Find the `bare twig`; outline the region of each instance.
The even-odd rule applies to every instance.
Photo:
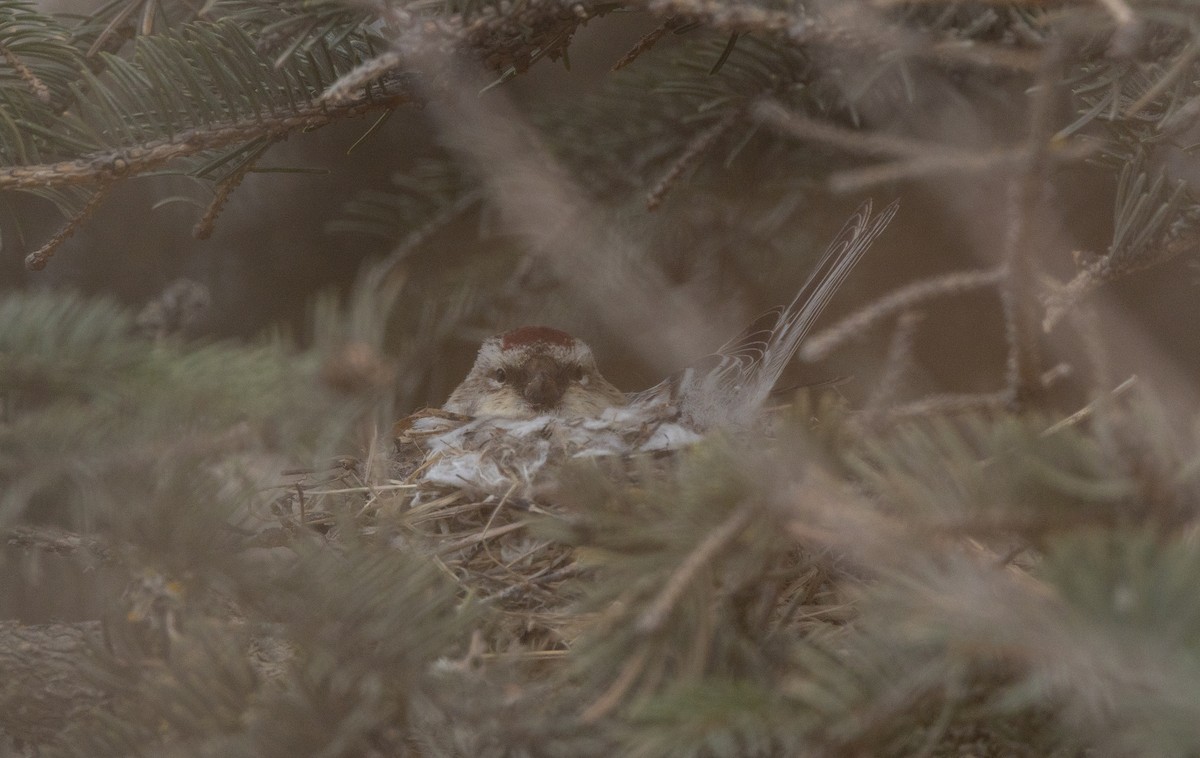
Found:
[[[725,115],[710,127],[694,137],[652,190],[647,194],[646,205],[647,209],[652,211],[658,209],[667,193],[672,189],[684,173],[699,162],[711,150],[718,140],[734,126],[744,113],[741,109],[735,109]]]
[[[415,250],[427,242],[439,231],[448,227],[470,209],[482,201],[482,193],[476,190],[465,193],[441,209],[419,227],[410,233],[392,249],[382,265],[394,267],[400,264]]]
[[[931,155],[835,172],[829,178],[829,188],[838,193],[853,193],[866,191],[878,185],[922,178],[937,175],[963,173],[986,173],[1000,170],[1024,159],[1022,155],[1002,150],[967,156],[954,154],[946,155]]]
[[[752,115],[782,133],[802,140],[822,142],[851,152],[902,157],[921,157],[950,154],[963,158],[973,158],[978,154],[955,149],[928,142],[876,132],[857,131],[814,120],[789,110],[777,101],[767,99],[759,102],[753,108]]]
[[[653,30],[645,35],[626,53],[612,66],[611,71],[617,71],[629,65],[655,45],[663,36],[683,26],[683,20],[677,17],[670,17]]]
[[[1066,284],[1056,287],[1043,297],[1045,316],[1042,322],[1042,329],[1047,332],[1053,329],[1065,314],[1092,291],[1108,282],[1167,261],[1182,253],[1193,251],[1200,247],[1200,233],[1177,237],[1163,245],[1157,253],[1119,262],[1115,265],[1109,256],[1102,257],[1085,266]]]
[[[1109,13],[1118,26],[1127,26],[1135,22],[1135,16],[1133,11],[1129,5],[1123,0],[1095,0]]]
[[[865,425],[870,426],[899,392],[904,376],[912,365],[913,337],[917,326],[922,319],[921,315],[912,311],[905,311],[899,318],[884,361],[882,374],[873,393],[865,405],[862,416]]]
[[[193,229],[193,238],[200,240],[206,240],[211,236],[216,220],[232,193],[242,182],[247,174],[252,170],[263,153],[279,139],[277,138],[265,142],[255,153],[252,157],[244,161],[242,165],[218,182],[215,188],[214,196],[205,212]]]
[[[113,554],[109,545],[101,538],[91,535],[82,535],[51,527],[15,526],[5,531],[4,536],[6,543],[11,546],[26,549],[34,549],[57,554],[71,554],[82,553],[103,561],[112,560]]]
[[[173,138],[96,153],[74,160],[55,163],[7,167],[0,170],[0,189],[25,189],[96,184],[148,172],[176,159],[259,139],[280,139],[293,131],[317,128],[342,119],[361,115],[371,111],[395,107],[409,100],[409,96],[398,94],[386,97],[372,98],[364,97],[341,106],[318,104],[303,105],[281,114],[265,114],[230,122],[218,123],[180,132]]]
[[[877,323],[893,315],[913,308],[922,302],[931,298],[959,295],[979,289],[996,286],[1003,274],[997,269],[957,272],[931,278],[911,284],[893,292],[810,338],[799,353],[804,360],[813,361],[823,358],[834,348],[849,339],[857,336]]]
[[[1024,147],[998,149],[972,154],[955,150],[945,155],[929,155],[837,172],[830,176],[830,186],[834,191],[844,193],[861,192],[876,185],[937,175],[952,174],[989,173],[1024,164],[1029,158]],[[1080,140],[1062,147],[1049,147],[1043,159],[1065,163],[1080,160],[1096,154],[1102,145],[1098,142]]]
[[[1008,349],[1006,384],[1011,403],[1019,405],[1041,391],[1041,362],[1037,313],[1040,306],[1037,296],[1038,271],[1035,224],[1043,194],[1048,163],[1045,159],[1051,134],[1055,87],[1061,78],[1062,52],[1057,46],[1044,52],[1044,63],[1038,77],[1030,109],[1027,160],[1007,181],[1006,195],[1007,209],[1003,274],[999,287],[1005,322],[1005,332]]]
[[[107,195],[114,182],[110,180],[101,182],[82,208],[54,235],[40,248],[26,256],[25,263],[27,269],[33,271],[39,271],[45,268],[49,260],[63,243],[72,236],[79,228],[95,211],[101,202]]]
[[[820,142],[854,153],[894,157],[901,160],[838,172],[830,177],[831,188],[839,192],[861,191],[877,184],[938,174],[967,173],[986,173],[1025,165],[1030,159],[1030,145],[1025,143],[983,151],[973,150],[892,135],[852,130],[813,120],[788,110],[776,101],[766,100],[755,105],[753,115],[781,133],[802,140]],[[1099,149],[1099,143],[1086,140],[1078,140],[1067,144],[1045,147],[1043,158],[1063,162],[1075,161],[1090,156]]]

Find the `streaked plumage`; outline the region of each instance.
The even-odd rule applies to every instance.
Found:
[[[748,330],[705,360],[642,392],[625,396],[600,374],[588,345],[564,332],[546,327],[524,327],[485,340],[469,375],[455,390],[441,410],[421,413],[398,424],[398,443],[423,451],[422,480],[437,485],[475,488],[501,495],[519,484],[529,485],[548,463],[565,458],[672,450],[695,443],[707,431],[719,426],[741,426],[751,423],[815,321],[846,276],[895,215],[896,202],[872,217],[870,202],[860,207],[830,244],[817,267],[789,305],[765,313]]]
[[[849,219],[827,249],[817,267],[788,306],[774,309],[758,319],[746,332],[724,345],[705,362],[689,368],[630,398],[630,406],[672,407],[682,422],[693,429],[705,430],[721,425],[747,423],[763,404],[815,321],[854,266],[895,215],[899,205],[895,201],[877,215],[871,216],[871,202],[866,202]],[[765,328],[755,328],[764,321],[770,324]]]

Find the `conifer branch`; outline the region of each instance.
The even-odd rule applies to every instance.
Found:
[[[1037,156],[1033,155],[1029,143],[983,150],[969,150],[877,132],[856,131],[813,120],[789,111],[776,101],[764,100],[756,104],[753,111],[754,115],[781,133],[798,139],[823,143],[857,154],[894,157],[900,160],[865,167],[841,170],[830,175],[830,188],[837,192],[861,192],[877,185],[944,174],[983,173],[1020,169],[1036,158],[1058,162],[1074,162],[1094,155],[1100,148],[1099,143],[1087,139],[1036,148]]]
[[[371,82],[382,77],[403,65],[404,58],[398,51],[390,50],[384,52],[344,75],[328,87],[322,96],[322,100],[335,106],[353,102],[361,98],[363,89]]]
[[[25,263],[26,268],[31,271],[39,271],[45,268],[49,260],[63,243],[73,236],[78,230],[92,215],[115,183],[114,179],[105,178],[100,180],[88,199],[79,211],[56,233],[38,249],[26,256]]]
[[[1200,233],[1193,233],[1166,241],[1151,252],[1134,258],[1122,257],[1115,262],[1110,254],[1099,257],[1082,268],[1069,282],[1055,287],[1043,296],[1045,315],[1042,321],[1043,330],[1048,332],[1086,296],[1104,284],[1165,262],[1183,254],[1190,254],[1200,250]],[[1076,253],[1076,257],[1082,257],[1082,253]]]
[[[193,228],[192,234],[195,239],[202,240],[208,239],[212,233],[217,219],[232,194],[241,184],[247,174],[253,170],[263,153],[277,142],[279,138],[266,140],[259,146],[255,148],[252,155],[243,160],[240,166],[219,181],[214,189],[214,195],[203,215]]]
[[[346,9],[339,0],[217,1],[204,6],[118,0],[70,33],[47,16],[29,33],[24,0],[0,0],[0,37],[52,96],[49,109],[9,56],[0,57],[1,150],[0,185],[55,198],[74,228],[115,182],[217,152],[214,199],[199,226],[206,229],[263,149],[298,130],[424,98],[445,153],[395,166],[391,188],[358,192],[331,229],[376,235],[392,255],[362,275],[349,302],[320,301],[311,347],[175,340],[169,313],[148,342],[125,309],[48,292],[0,297],[0,513],[28,517],[0,541],[83,565],[135,558],[153,592],[101,599],[110,649],[94,623],[85,629],[0,626],[0,683],[0,728],[44,752],[94,756],[163,753],[287,757],[298,753],[569,756],[827,753],[831,755],[1200,754],[1193,693],[1200,671],[1187,665],[1200,625],[1195,589],[1200,435],[1179,423],[1181,397],[1159,397],[1152,376],[1131,407],[1122,398],[1135,381],[1109,382],[1108,343],[1084,298],[1103,282],[1200,246],[1197,208],[1166,145],[1198,107],[1190,7],[1180,0],[967,3],[939,0],[790,6],[703,0],[632,0],[652,28],[617,65],[627,64],[672,30],[699,28],[707,38],[679,46],[679,61],[646,55],[598,98],[532,113],[528,98],[480,93],[490,79],[566,53],[575,30],[616,4],[462,0]],[[1001,261],[896,287],[809,340],[802,355],[812,360],[870,329],[892,329],[861,415],[831,397],[736,432],[756,453],[752,460],[716,440],[654,456],[604,455],[562,463],[547,425],[531,441],[548,452],[534,499],[488,497],[424,478],[446,460],[420,444],[467,420],[428,410],[397,424],[397,455],[384,454],[394,397],[417,398],[445,343],[514,320],[582,310],[649,365],[683,364],[717,343],[691,281],[765,283],[818,208],[814,164],[841,190],[957,172],[1000,186]],[[1001,298],[1009,361],[993,392],[930,395],[907,403],[920,315],[964,295],[984,308]],[[1044,285],[1045,221],[1063,161],[1085,156],[1119,182],[1110,247],[1063,285]],[[1029,328],[1066,318],[1081,336],[1092,400],[1062,419],[1020,412],[1074,354]],[[949,91],[970,114],[1032,122],[1023,141],[982,143],[995,124],[948,130],[945,146],[918,136]],[[693,170],[745,124],[744,175]],[[649,199],[696,190],[667,217],[638,210]],[[171,285],[159,309],[200,309],[203,300]],[[27,650],[63,657],[64,668],[26,666]],[[109,50],[89,67],[80,54],[93,42]],[[761,504],[789,505],[782,523]],[[284,467],[303,478],[279,486]]]
[[[912,283],[889,294],[809,338],[801,349],[800,355],[804,360],[815,361],[824,358],[836,347],[849,339],[855,338],[881,321],[897,314],[914,309],[919,304],[930,299],[964,294],[980,289],[996,287],[1003,275],[1000,268],[974,271],[955,272]]]
[[[905,311],[899,317],[886,353],[880,378],[863,408],[862,416],[864,425],[870,427],[883,413],[899,394],[905,375],[912,366],[913,354],[913,340],[916,328],[922,319],[922,315],[913,311]]]
[[[730,131],[743,116],[743,112],[738,108],[726,114],[714,124],[693,138],[651,191],[647,195],[645,203],[647,210],[654,211],[660,207],[665,197],[688,169],[700,162],[713,148],[720,138]]]
[[[1049,163],[1045,158],[1052,131],[1052,114],[1054,106],[1054,89],[1061,77],[1063,50],[1051,48],[1045,52],[1045,59],[1030,106],[1027,161],[1007,179],[1005,245],[1000,291],[1008,350],[1006,386],[1011,402],[1021,405],[1041,392],[1040,376],[1042,372],[1037,314],[1037,284],[1038,270],[1035,223],[1040,220],[1040,210]]]
[[[864,51],[894,53],[898,51],[947,66],[962,65],[1029,73],[1037,70],[1040,58],[1036,52],[979,42],[967,46],[954,36],[943,39],[916,33],[905,33],[902,29],[882,24],[864,4],[852,6],[849,14],[833,18],[817,15],[806,15],[802,21],[792,12],[744,4],[725,4],[704,0],[634,0],[625,7],[642,8],[664,18],[676,18],[720,31],[779,35],[798,46],[823,45],[835,50],[856,49]]]
[[[17,166],[0,169],[0,189],[27,189],[94,184],[138,175],[159,168],[173,160],[260,139],[276,140],[286,138],[291,132],[314,129],[342,119],[359,116],[372,111],[393,108],[409,100],[408,95],[394,94],[386,97],[365,97],[340,106],[317,104],[298,106],[294,112],[261,115],[182,131],[170,139],[157,140],[134,146],[96,153],[74,160],[45,164]]]
[[[645,35],[611,67],[611,71],[617,71],[633,63],[636,59],[649,50],[665,35],[682,27],[684,23],[679,17],[669,17],[657,27]]]
[[[108,562],[114,559],[113,549],[101,536],[78,534],[57,527],[13,526],[4,531],[4,539],[7,545],[25,550],[33,550],[62,555],[82,554],[101,562]]]
[[[1152,103],[1190,69],[1193,63],[1200,54],[1200,40],[1193,38],[1179,54],[1174,62],[1167,71],[1138,98],[1127,106],[1122,114],[1124,118],[1132,118],[1138,115],[1141,111]]]
[[[52,96],[48,87],[21,59],[8,45],[0,43],[0,53],[8,64],[15,70],[22,81],[24,81],[36,98],[43,103],[48,104],[52,101]]]

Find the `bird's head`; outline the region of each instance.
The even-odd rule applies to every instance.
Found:
[[[486,339],[482,345],[470,373],[452,394],[444,406],[446,410],[476,416],[493,416],[511,418],[531,418],[543,415],[568,416],[594,416],[605,408],[625,404],[624,395],[603,377],[587,344],[565,332],[544,326],[526,326]]]

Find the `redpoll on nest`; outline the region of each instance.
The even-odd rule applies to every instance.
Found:
[[[562,459],[673,450],[694,443],[712,428],[750,425],[821,311],[863,254],[896,213],[895,202],[873,217],[867,202],[848,221],[826,251],[817,268],[788,306],[773,310],[755,322],[768,324],[764,329],[752,328],[723,347],[701,364],[686,369],[647,390],[627,396],[602,377],[588,344],[564,332],[544,326],[526,326],[485,340],[470,371],[439,411],[425,411],[397,424],[397,443],[401,451],[417,451],[422,458],[413,473],[425,485],[474,489],[499,496],[530,485],[549,462]]]

